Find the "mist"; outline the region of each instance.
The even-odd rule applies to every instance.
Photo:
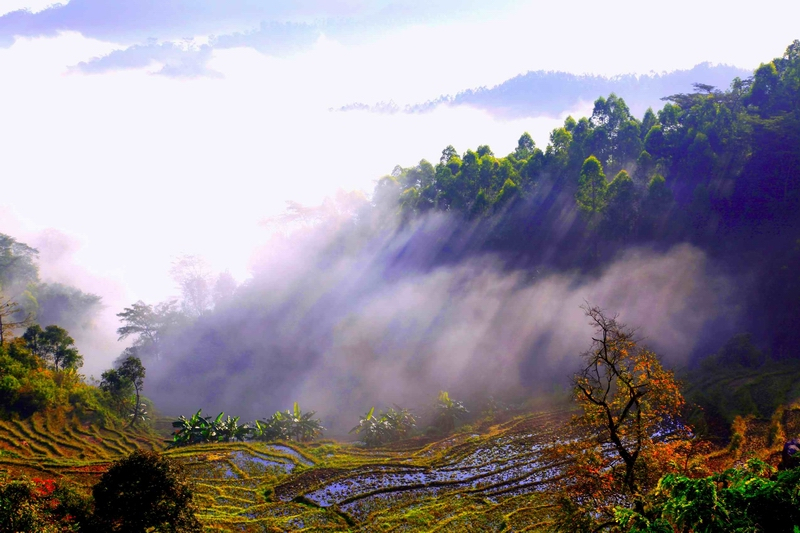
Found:
[[[446,214],[429,215],[407,224],[388,219],[377,230],[364,211],[298,227],[279,235],[254,257],[253,276],[226,305],[220,305],[170,341],[163,360],[149,362],[146,392],[162,411],[171,415],[189,414],[201,408],[210,415],[223,411],[249,419],[262,418],[299,400],[302,408],[316,411],[333,434],[345,432],[367,409],[395,404],[423,410],[442,389],[473,404],[488,395],[519,400],[564,386],[579,363],[578,355],[590,345],[592,331],[580,306],[599,305],[639,331],[637,335],[674,367],[684,364],[719,316],[733,317],[727,304],[732,289],[699,249],[683,244],[662,252],[643,249],[627,250],[600,270],[592,273],[546,271],[542,268],[516,267],[498,254],[449,250],[454,234],[466,231],[475,241],[476,232],[465,228],[466,222]],[[451,260],[442,261],[444,251]]]
[[[20,221],[8,213],[0,215],[0,231],[32,247],[38,252],[34,260],[38,273],[36,322],[43,327],[55,324],[67,330],[84,358],[84,364],[79,372],[89,378],[99,376],[130,342],[119,342],[115,333],[120,324],[116,315],[131,298],[128,290],[121,279],[96,274],[82,264],[79,257],[84,246],[80,239],[52,228],[36,231],[25,230]],[[21,292],[27,288],[23,287],[3,287],[14,300],[21,301]]]
[[[88,377],[99,378],[101,373],[111,366],[111,362],[128,343],[118,341],[116,331],[119,326],[119,321],[116,315],[127,300],[127,291],[120,281],[94,274],[76,261],[75,256],[81,250],[81,243],[78,239],[53,229],[48,229],[31,236],[30,244],[39,250],[39,269],[42,280],[47,283],[57,283],[100,296],[100,302],[92,308],[91,313],[79,321],[69,320],[68,312],[61,313],[57,320],[44,320],[45,326],[53,322],[66,328],[75,340],[76,345],[84,356],[84,365],[80,372]]]
[[[599,95],[616,94],[623,97],[635,116],[642,116],[648,107],[659,109],[664,96],[688,91],[695,83],[703,83],[721,88],[727,88],[736,77],[745,78],[750,74],[750,70],[724,65],[713,65],[703,62],[690,69],[657,74],[601,76],[581,75],[551,71],[531,71],[514,77],[494,86],[463,90],[455,95],[442,95],[424,102],[401,107],[393,102],[383,103],[371,106],[363,103],[356,103],[340,107],[340,111],[366,110],[381,113],[421,113],[430,112],[440,106],[468,106],[486,111],[493,116],[504,119],[517,119],[524,117],[558,116],[565,109],[577,107],[581,102],[592,101]]]

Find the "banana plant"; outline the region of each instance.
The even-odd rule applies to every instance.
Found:
[[[172,422],[172,427],[175,428],[172,441],[168,441],[169,447],[177,447],[207,442],[213,439],[215,432],[210,417],[201,417],[202,408],[189,419],[182,415],[177,420]],[[218,419],[221,419],[221,413]]]
[[[131,425],[135,425],[136,422],[146,422],[148,419],[146,408],[148,406],[143,402],[139,402],[137,405],[134,400],[133,404],[135,405],[131,406],[129,416],[131,417],[132,421]]]
[[[283,440],[295,440],[299,442],[308,442],[322,434],[324,428],[318,419],[312,419],[316,412],[303,413],[296,401],[292,410],[278,411],[272,415],[269,419],[256,421],[253,433],[253,438],[264,441]]]
[[[281,429],[276,423],[274,416],[266,420],[255,420],[252,436],[253,440],[266,441],[272,441],[281,439],[282,435]]]
[[[308,442],[321,435],[324,430],[319,420],[312,418],[316,412],[303,413],[296,401],[292,410],[277,412],[268,420],[256,421],[252,426],[248,424],[239,424],[240,417],[227,416],[224,421],[222,412],[214,419],[202,416],[202,410],[198,410],[190,419],[181,416],[171,424],[175,429],[172,440],[168,441],[169,447],[177,447],[201,443],[243,441],[251,439],[269,441],[282,439]]]
[[[394,404],[394,408],[389,408],[383,416],[391,428],[395,440],[399,440],[407,437],[416,426],[417,422],[416,418],[410,410]]]
[[[376,415],[374,406],[369,411],[349,433],[360,433],[365,444],[369,447],[381,445],[388,442],[399,440],[407,436],[416,424],[416,419],[409,410],[395,405],[395,408],[390,408],[386,412]]]
[[[373,406],[366,415],[361,418],[356,426],[350,430],[350,433],[359,433],[366,445],[370,447],[375,446],[379,446],[388,440],[390,432],[390,428],[383,417],[374,416],[375,407]]]
[[[285,413],[278,411],[269,418],[264,420],[258,420],[254,422],[255,427],[253,433],[253,439],[263,441],[289,440],[290,429],[289,427],[290,419]]]
[[[253,433],[253,429],[247,424],[239,425],[238,422],[240,417],[234,417],[228,416],[225,421],[221,421],[222,412],[215,422],[217,438],[217,442],[222,442],[243,441],[248,439]]]
[[[464,417],[468,412],[462,402],[451,399],[447,391],[440,391],[437,404],[435,406],[435,425],[441,430],[445,432],[449,432],[455,429],[456,422]]]
[[[304,413],[300,410],[298,402],[294,402],[293,409],[291,413],[288,410],[285,414],[289,415],[288,432],[289,439],[293,439],[299,442],[308,442],[322,434],[324,428],[318,419],[312,419],[316,412],[312,411]]]

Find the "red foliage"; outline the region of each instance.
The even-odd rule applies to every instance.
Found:
[[[55,490],[56,486],[56,482],[52,479],[32,478],[32,480],[35,485],[34,494],[38,497],[46,497],[52,494]]]

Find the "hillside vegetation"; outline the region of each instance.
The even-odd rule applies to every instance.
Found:
[[[184,257],[172,269],[183,298],[154,304],[137,302],[121,311],[118,336],[132,343],[96,383],[79,374],[84,356],[65,327],[91,315],[96,299],[75,289],[51,287],[39,281],[34,248],[0,234],[0,531],[454,531],[797,532],[800,524],[800,444],[786,441],[800,435],[800,282],[800,41],[793,42],[784,55],[758,68],[751,79],[735,79],[727,91],[699,84],[694,93],[667,96],[664,108],[635,119],[619,95],[598,98],[591,117],[566,120],[542,150],[524,133],[513,153],[498,158],[487,145],[461,153],[448,145],[436,165],[424,161],[379,179],[371,201],[355,196],[317,210],[294,206],[283,221],[310,225],[310,240],[322,242],[306,268],[279,270],[280,294],[259,274],[238,288],[229,275],[212,276],[198,258]],[[537,277],[540,270],[594,276],[633,248],[667,249],[689,243],[730,279],[731,325],[721,316],[680,369],[673,369],[612,311],[586,302],[584,319],[592,329],[570,366],[556,369],[573,375],[568,390],[543,370],[550,337],[536,337],[511,364],[494,365],[485,337],[476,357],[429,365],[430,344],[442,337],[445,319],[414,304],[426,332],[408,360],[391,348],[411,336],[417,321],[394,319],[360,330],[347,327],[384,310],[350,301],[410,274],[397,266],[424,273],[482,256]],[[301,396],[286,411],[269,409],[300,389],[323,405],[318,405],[340,434],[352,427],[350,441],[325,440],[323,422]],[[488,336],[521,337],[513,322],[469,309],[459,320],[485,317]],[[56,291],[76,307],[62,322],[50,322],[46,295]],[[455,390],[427,389],[452,366],[464,380]],[[176,420],[158,417],[146,394],[170,408],[193,405]],[[419,406],[394,405],[374,391],[387,389],[418,399]],[[499,397],[476,374],[525,374],[525,379],[493,382]],[[221,403],[238,399],[244,416],[223,416]],[[367,247],[396,260],[369,262],[360,253]],[[473,281],[468,275],[444,295],[453,299]],[[438,214],[450,221],[449,231],[433,232]],[[470,334],[464,324],[446,334],[458,340]],[[524,290],[527,281],[516,277],[512,290]],[[314,369],[318,381],[304,381]],[[453,349],[473,349],[453,341]]]

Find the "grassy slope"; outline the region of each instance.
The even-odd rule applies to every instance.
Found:
[[[62,411],[56,411],[46,414],[38,413],[23,421],[16,420],[0,421],[0,472],[5,472],[13,477],[20,472],[35,477],[56,477],[66,476],[74,479],[84,486],[93,484],[109,463],[139,448],[160,450],[163,446],[161,438],[149,431],[139,430],[132,431],[110,426],[86,424]]]

